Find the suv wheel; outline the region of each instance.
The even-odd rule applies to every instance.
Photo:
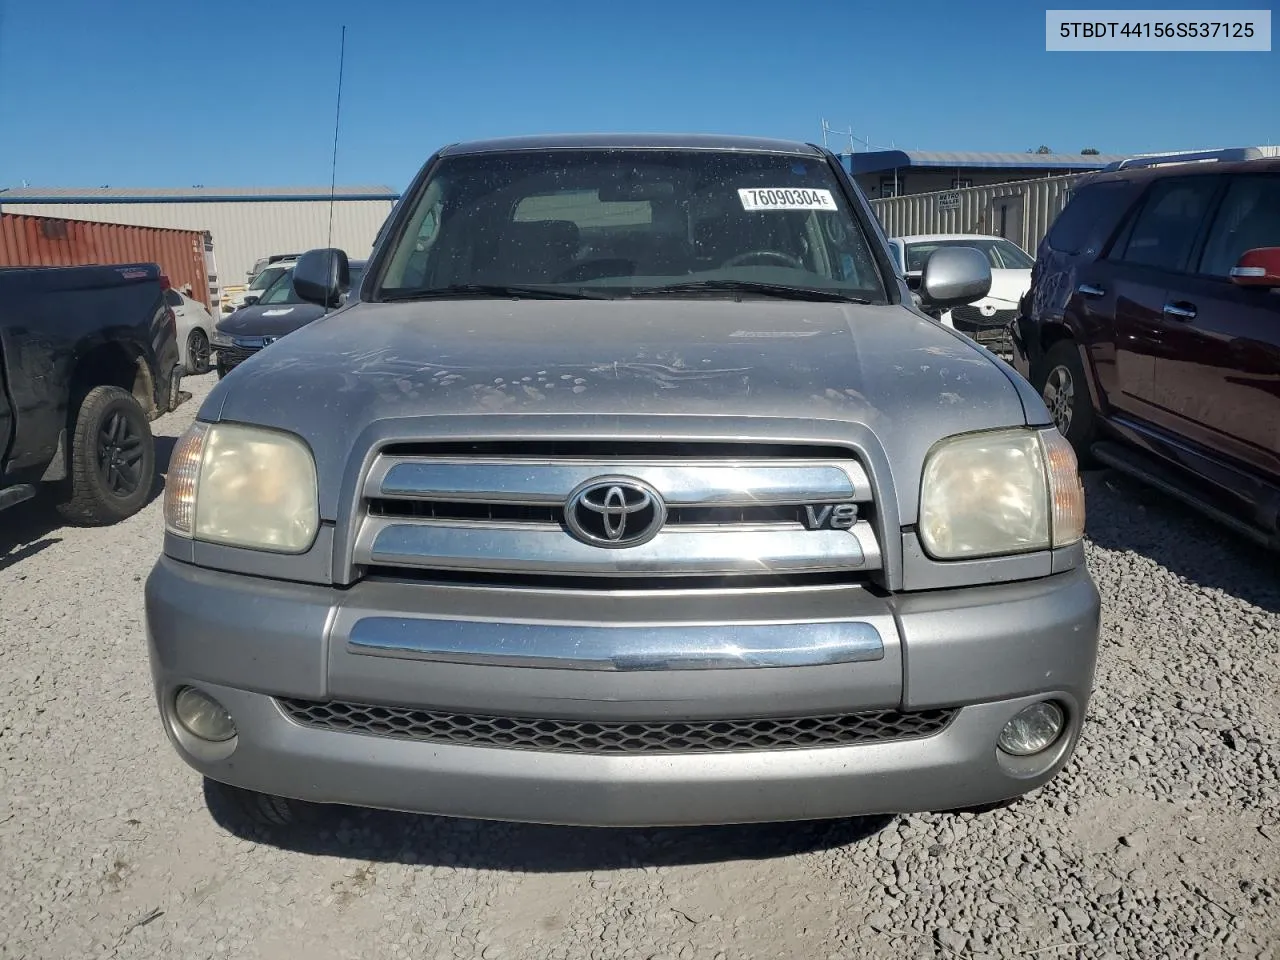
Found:
[[[155,480],[155,445],[146,414],[134,396],[120,387],[98,386],[89,391],[79,405],[71,440],[69,474],[58,510],[68,521],[88,525],[104,525],[122,520],[138,512],[147,501]]]
[[[211,352],[210,341],[202,330],[198,329],[192,331],[189,337],[187,347],[187,370],[193,376],[205,375],[209,372],[211,364]]]
[[[269,830],[278,830],[296,827],[314,821],[319,813],[318,805],[241,788],[206,778],[206,790],[223,810],[242,821]]]
[[[1095,436],[1096,422],[1091,398],[1077,346],[1074,340],[1061,340],[1048,351],[1042,363],[1035,383],[1058,430],[1071,444],[1082,464],[1086,461]]]

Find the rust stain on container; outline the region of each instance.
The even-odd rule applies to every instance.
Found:
[[[190,283],[192,298],[212,309],[204,252],[205,241],[203,232],[4,213],[0,213],[0,267],[106,265],[132,263],[156,263],[177,290]]]

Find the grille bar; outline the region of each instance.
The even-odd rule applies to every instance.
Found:
[[[341,701],[317,701],[283,698],[276,701],[286,717],[308,728],[424,742],[576,754],[679,754],[815,748],[901,741],[933,736],[947,727],[959,710],[943,709],[909,712],[878,710],[825,716],[653,722],[544,719],[464,714],[397,706],[384,706]]]
[[[570,537],[557,525],[533,523],[481,523],[462,521],[414,520],[368,516],[356,541],[355,562],[366,565],[520,573],[575,574],[598,576],[671,576],[729,574],[771,574],[874,570],[881,567],[881,553],[870,523],[861,520],[850,530],[809,530],[768,525],[761,527],[742,525],[668,527],[647,543],[622,550],[603,550]]]
[[[396,458],[381,458],[366,480],[365,495],[371,498],[409,499],[469,503],[482,502],[562,505],[574,488],[605,473],[628,476],[647,482],[660,491],[668,505],[734,506],[749,507],[774,504],[823,503],[871,500],[870,482],[864,470],[856,462],[828,463],[817,462],[685,461],[503,460]]]
[[[443,502],[428,500],[375,499],[369,502],[370,515],[387,517],[494,522],[516,522],[563,524],[565,511],[562,504],[516,504],[485,502]],[[803,523],[804,508],[796,505],[765,505],[761,506],[701,506],[673,507],[668,509],[666,521],[669,525],[769,524],[784,524],[799,528]]]

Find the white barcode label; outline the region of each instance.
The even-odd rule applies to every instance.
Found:
[[[801,188],[752,188],[737,190],[744,210],[752,211],[769,210],[837,210],[836,204],[830,191],[823,189]]]

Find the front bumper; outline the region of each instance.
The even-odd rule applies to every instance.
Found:
[[[878,661],[790,667],[608,671],[430,661],[352,654],[349,627],[369,611],[386,612],[397,597],[396,613],[504,617],[538,603],[530,592],[365,582],[343,591],[205,570],[162,557],[147,583],[147,625],[153,677],[167,735],[187,763],[213,780],[298,799],[467,817],[585,825],[669,825],[794,820],[945,809],[995,802],[1027,792],[1053,777],[1073,752],[1092,686],[1098,629],[1099,597],[1085,569],[1027,582],[878,599],[844,587],[828,592],[779,591],[762,597],[690,598],[690,592],[664,600],[686,624],[699,607],[748,620],[770,605],[839,606],[875,625],[886,640]],[[806,716],[847,710],[959,708],[949,726],[929,737],[851,745],[704,753],[605,754],[544,751],[409,740],[303,726],[284,715],[277,697],[412,705],[498,716],[575,718],[590,721]],[[994,747],[1001,728],[1023,705],[1049,697],[1066,706],[1070,727],[1056,745],[1030,761],[1011,761]],[[173,721],[170,704],[179,685],[195,684],[221,701],[236,721],[238,737],[219,746],[198,741]],[[596,613],[652,601],[598,596]]]
[[[1030,319],[1020,314],[1014,318],[1009,327],[1012,350],[1012,359],[1011,364],[1018,373],[1026,379],[1030,380],[1032,367],[1040,362],[1039,339],[1034,335],[1035,329]]]
[[[216,366],[225,372],[237,366],[257,353],[262,348],[247,348],[231,344],[216,344],[214,348],[216,355]]]

